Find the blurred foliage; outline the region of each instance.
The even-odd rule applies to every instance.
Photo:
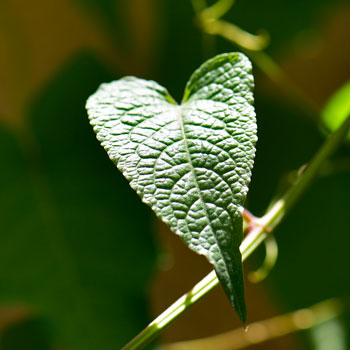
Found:
[[[1,171],[0,176],[0,303],[9,307],[21,305],[33,316],[1,327],[0,345],[2,349],[117,349],[137,333],[150,319],[147,308],[148,285],[155,268],[156,250],[151,230],[152,214],[138,199],[99,145],[88,122],[84,107],[86,99],[101,82],[113,80],[125,74],[140,74],[164,85],[177,100],[182,96],[184,85],[192,71],[207,58],[221,52],[237,50],[228,41],[203,35],[195,22],[190,1],[132,0],[71,0],[46,2],[36,0],[28,4],[21,0],[6,0],[1,3],[0,44],[6,49],[0,59],[0,74],[3,86],[0,90],[1,111],[0,144]],[[350,191],[350,148],[344,146],[276,232],[279,254],[277,265],[263,285],[280,312],[306,307],[326,298],[350,294],[348,247],[350,243],[348,219]],[[337,51],[316,50],[323,38],[316,35],[338,8],[343,14],[350,13],[348,1],[237,0],[225,18],[252,33],[265,28],[272,38],[267,53],[276,55],[281,66],[291,68],[291,79],[297,71],[306,93],[317,96],[326,96],[350,79],[349,44],[336,42],[336,36],[327,39],[337,43]],[[256,215],[262,214],[273,196],[287,187],[298,168],[310,159],[324,139],[315,120],[309,120],[300,104],[287,105],[256,68],[256,107],[259,129],[256,163],[247,206]],[[332,324],[327,332],[339,345],[342,332]],[[299,345],[311,346],[306,332],[300,335]],[[58,14],[39,12],[51,7],[62,11]],[[349,329],[349,316],[341,322]],[[191,329],[202,325],[188,324]]]
[[[130,43],[129,38],[129,34],[126,29],[127,19],[129,18],[125,15],[125,11],[127,8],[127,2],[111,0],[70,0],[80,6],[82,10],[86,11],[95,18],[99,20],[100,24],[106,29],[109,34],[113,39],[112,42],[117,45],[121,45],[121,49],[124,50],[131,49],[127,46]]]
[[[346,332],[346,328],[342,320],[338,319],[334,319],[326,322],[315,327],[310,331],[311,335],[310,337],[311,339],[312,348],[316,350],[326,350],[330,349],[335,350],[343,350],[347,349],[348,339],[349,338]]]
[[[52,345],[51,332],[46,322],[42,320],[38,319],[28,319],[15,324],[4,334],[1,340],[1,349],[4,350],[44,350],[53,349]]]
[[[107,159],[86,120],[85,101],[99,83],[112,78],[89,53],[82,53],[68,62],[40,95],[33,101],[30,111],[30,125],[15,137],[5,129],[1,129],[1,156],[3,167],[1,174],[1,199],[2,227],[0,238],[0,295],[2,303],[23,303],[47,319],[54,331],[56,344],[66,344],[75,349],[117,349],[145,325],[147,320],[144,296],[153,267],[155,252],[150,230],[150,211],[140,203],[126,182]]]
[[[342,3],[346,4],[348,0],[339,0],[335,1],[329,0],[311,0],[306,2],[301,0],[292,1],[290,0],[273,0],[261,1],[257,0],[241,1],[238,0],[225,18],[248,31],[248,32],[255,33],[263,29],[270,33],[271,42],[268,48],[269,53],[283,48],[286,49],[292,42],[298,39],[306,33],[316,29],[325,13],[329,9],[330,5],[337,6]],[[207,3],[212,3],[216,1],[210,1]]]
[[[329,131],[335,131],[341,124],[346,118],[350,116],[350,81],[348,81],[335,92],[327,102],[323,110],[322,117],[323,122]]]

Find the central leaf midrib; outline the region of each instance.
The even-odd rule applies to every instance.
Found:
[[[229,282],[231,286],[232,291],[234,292],[232,287],[231,280],[228,267],[221,248],[215,233],[215,231],[212,226],[211,221],[208,214],[205,202],[202,196],[201,192],[196,176],[194,167],[192,162],[191,155],[189,151],[188,143],[184,127],[182,106],[180,105],[178,106],[177,107],[177,119],[180,126],[180,128],[185,147],[185,152],[186,152],[191,171],[198,194],[199,198],[207,219],[209,225],[213,234],[219,250],[223,259],[227,272],[229,276]]]

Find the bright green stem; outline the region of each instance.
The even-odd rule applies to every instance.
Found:
[[[203,16],[210,19],[217,19],[221,17],[227,13],[231,8],[236,0],[220,0],[215,3],[211,6],[204,9],[201,14]]]
[[[282,219],[290,210],[295,203],[305,191],[319,172],[322,166],[325,162],[339,146],[345,138],[350,128],[350,116],[341,126],[340,128],[329,137],[321,148],[293,185],[282,198],[275,202],[275,203],[262,218],[256,219],[255,224],[253,228],[241,244],[240,248],[242,255],[242,261],[246,260],[276,227]],[[219,282],[214,271],[212,271],[189,291],[180,298],[153,321],[121,350],[141,350],[152,340],[158,336],[166,327],[198,301],[216,286]]]

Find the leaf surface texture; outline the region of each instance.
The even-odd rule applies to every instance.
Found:
[[[182,104],[176,104],[165,88],[154,82],[131,77],[127,77],[101,86],[96,93],[89,98],[87,105],[90,120],[99,139],[113,161],[145,203],[151,206],[157,215],[196,252],[205,256],[214,266],[220,282],[242,321],[246,318],[241,258],[239,247],[242,240],[242,214],[255,154],[256,124],[253,106],[251,64],[243,54],[230,53],[217,56],[203,64],[192,76],[187,84]]]

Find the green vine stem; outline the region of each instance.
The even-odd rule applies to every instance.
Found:
[[[197,22],[203,33],[214,36],[220,36],[241,49],[255,64],[280,90],[291,103],[301,106],[307,116],[313,119],[318,119],[319,110],[312,100],[306,96],[300,89],[289,77],[274,59],[268,54],[264,50],[269,43],[269,36],[267,32],[261,31],[256,35],[247,32],[234,24],[221,19],[220,18],[230,10],[234,4],[234,0],[220,0],[208,7],[206,0],[192,0],[192,5],[196,15]]]
[[[274,203],[263,217],[256,219],[249,233],[243,241],[240,247],[242,255],[242,261],[246,260],[269,235],[273,231],[319,173],[324,164],[346,137],[350,127],[350,116],[343,123],[338,130],[331,134],[309,164],[305,167],[300,175],[290,189],[278,200]],[[141,350],[151,341],[155,338],[168,326],[177,318],[186,311],[219,284],[215,271],[212,271],[189,291],[180,298],[154,320],[140,333],[126,345],[121,350]]]
[[[276,264],[278,256],[278,245],[274,235],[270,234],[264,242],[265,244],[265,257],[263,262],[261,266],[255,271],[250,272],[247,277],[251,283],[259,283],[265,279],[269,274]]]
[[[242,327],[227,332],[212,336],[191,340],[183,341],[162,345],[161,350],[210,350],[214,349],[227,350],[236,350],[246,348],[250,349],[252,345],[260,344],[267,341],[296,332],[312,328],[332,320],[336,319],[342,315],[348,307],[348,301],[344,298],[332,298],[313,305],[309,307],[260,321],[256,322],[250,324],[247,332]]]

